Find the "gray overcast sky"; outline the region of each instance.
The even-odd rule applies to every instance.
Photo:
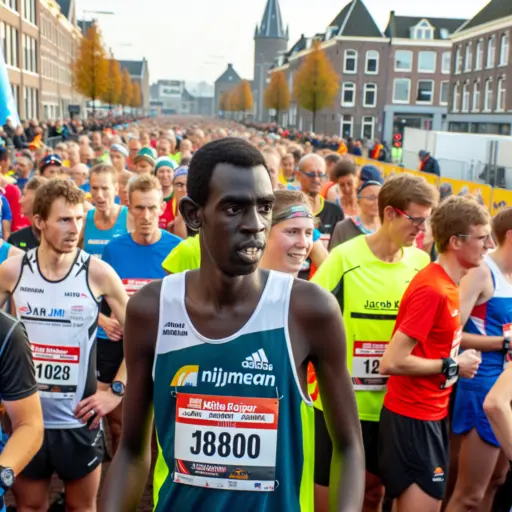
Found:
[[[161,79],[177,79],[213,82],[224,70],[229,61],[243,78],[253,78],[254,27],[261,20],[267,0],[186,0],[181,2],[165,0],[77,0],[77,17],[89,19],[97,17],[101,26],[106,46],[111,47],[117,59],[148,59],[151,82]],[[463,1],[431,0],[424,3],[410,0],[365,0],[366,4],[378,25],[384,30],[391,10],[395,10],[397,15],[469,18],[478,12],[489,0],[467,0]],[[303,34],[310,35],[323,31],[349,0],[279,0],[283,18],[290,28],[290,46]],[[115,12],[114,16],[91,14],[83,10],[102,10]]]

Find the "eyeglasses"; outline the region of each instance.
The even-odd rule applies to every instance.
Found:
[[[371,202],[374,202],[378,200],[378,196],[373,195],[367,196],[358,195],[357,198],[360,199],[365,199]]]
[[[428,221],[428,218],[418,217],[412,217],[407,214],[401,210],[395,207],[393,207],[394,210],[404,217],[411,221],[411,222],[414,226],[419,227]]]
[[[299,172],[310,178],[322,178],[327,174],[320,172],[306,172],[300,169],[299,168]]]
[[[491,234],[479,236],[475,236],[464,234],[458,234],[455,236],[462,238],[470,239],[474,239],[484,243],[483,244],[484,246],[488,244],[491,239]]]

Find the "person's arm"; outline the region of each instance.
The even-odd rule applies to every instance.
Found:
[[[24,251],[13,245],[12,244],[10,248],[9,246],[8,257],[8,258],[15,257],[13,256],[18,256],[22,257],[24,255]]]
[[[512,409],[511,405],[512,399],[512,364],[501,375],[485,398],[483,408],[492,426],[493,431],[501,447],[504,451],[508,459],[512,461]]]
[[[31,349],[26,331],[21,322],[15,322],[7,338],[0,359],[0,389],[5,407],[12,426],[12,433],[0,455],[0,465],[12,468],[16,474],[22,471],[34,456],[42,445],[44,430],[42,411],[36,383]]]
[[[340,284],[343,273],[343,261],[338,249],[335,249],[329,253],[326,259],[318,269],[311,280],[311,282],[315,283],[329,292],[334,292]]]
[[[120,444],[107,474],[100,498],[99,510],[103,512],[136,511],[139,502],[144,490],[149,472],[151,455],[150,450],[153,419],[153,382],[152,373],[156,341],[158,334],[159,305],[161,281],[155,281],[142,288],[129,300],[127,313],[126,334],[124,340],[125,354],[129,379],[127,385],[123,408],[123,430]]]
[[[8,258],[0,265],[0,307],[4,305],[10,297],[13,290],[19,278],[24,253]]]
[[[12,215],[11,208],[7,199],[5,196],[1,196],[2,200],[2,221],[3,239],[6,240],[8,239],[11,233]]]
[[[361,510],[364,496],[364,482],[365,464],[360,425],[354,393],[347,365],[345,332],[339,307],[334,296],[316,286],[298,280],[293,285],[290,307],[292,314],[290,320],[290,336],[295,353],[299,352],[301,344],[306,346],[309,353],[304,355],[313,363],[318,380],[326,422],[333,446],[331,469],[330,510],[351,512]],[[308,364],[301,361],[303,368]]]
[[[328,255],[328,252],[324,245],[322,241],[318,240],[319,241],[314,242],[309,256],[310,260],[316,268],[319,268],[326,259]]]
[[[124,326],[128,296],[120,279],[115,272],[109,265],[102,261],[91,257],[89,265],[89,277],[91,288],[95,293],[97,297],[102,296],[107,302],[120,325]],[[79,402],[75,409],[75,417],[85,423],[90,419],[89,415],[91,410],[95,412],[94,419],[91,423],[89,428],[92,430],[98,427],[102,418],[108,414],[120,404],[122,398],[114,394],[111,389],[105,390],[98,389],[96,393]],[[124,358],[113,381],[127,382],[126,367]]]

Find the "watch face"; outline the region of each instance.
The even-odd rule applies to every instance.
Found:
[[[456,366],[450,366],[447,373],[448,373],[448,377],[451,378],[456,377],[458,373],[458,367]]]
[[[5,468],[0,471],[0,480],[5,487],[9,487],[10,489],[14,483],[14,474],[13,470],[8,468]]]
[[[117,394],[122,394],[124,391],[124,387],[122,383],[120,382],[114,382],[112,385],[112,390]]]

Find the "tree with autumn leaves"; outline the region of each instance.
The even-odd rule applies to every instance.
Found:
[[[107,87],[106,87],[104,92],[100,98],[102,102],[109,105],[109,110],[112,110],[112,106],[120,104],[123,81],[122,73],[119,61],[115,60],[112,55],[108,61]]]
[[[330,61],[321,47],[319,41],[315,41],[312,50],[306,57],[294,77],[293,94],[299,106],[313,113],[313,124],[312,128],[315,132],[316,117],[317,113],[333,104],[337,96],[339,89],[340,78],[336,73]]]
[[[279,123],[279,113],[289,109],[290,101],[290,93],[284,72],[282,71],[278,71],[273,73],[272,73],[269,84],[264,93],[263,101],[266,108],[275,110],[275,122]]]
[[[219,109],[224,112],[232,112],[241,114],[245,117],[246,113],[252,111],[254,104],[250,83],[246,80],[242,80],[240,83],[228,91],[221,93],[219,100]]]

